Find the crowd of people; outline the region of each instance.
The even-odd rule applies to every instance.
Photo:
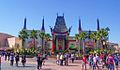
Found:
[[[11,52],[9,52],[5,51],[1,53],[1,56],[4,57],[5,61],[10,61],[10,66],[13,66],[14,64],[15,61],[15,65],[18,66],[18,62],[20,61],[20,57],[18,53],[16,52],[17,53]],[[21,56],[21,62],[23,66],[25,66],[26,60],[26,56],[27,55],[23,54]]]
[[[87,68],[87,64],[89,65],[89,69],[92,70],[104,70],[102,69],[107,68],[109,70],[116,70],[114,69],[118,70],[118,69],[120,66],[120,54],[116,53],[117,54],[113,54],[105,52],[104,53],[100,52],[102,53],[94,53],[87,55],[89,54],[84,54],[82,58],[82,70],[86,70]],[[10,52],[5,52],[0,55],[3,56],[5,61],[10,61],[10,66],[13,66],[15,61],[15,65],[18,66],[18,63],[20,60],[23,66],[24,67],[26,63],[26,56],[25,54],[19,55],[18,53]],[[56,64],[61,66],[65,65],[65,66],[69,65],[70,60],[72,64],[73,62],[74,64],[74,60],[76,59],[76,57],[75,53],[63,53],[65,54],[61,53],[58,53],[56,56]],[[38,53],[36,57],[37,57],[37,66],[36,66],[38,70],[39,70],[43,67],[41,66],[44,65],[45,61],[46,58],[47,60],[47,54]],[[21,61],[20,59],[21,57]],[[101,66],[103,67],[100,67]]]
[[[108,70],[116,70],[114,69],[118,70],[118,68],[120,64],[120,54],[115,54],[107,53],[103,53],[97,54],[99,53],[94,53],[89,55],[84,55],[83,58],[82,62],[83,61],[82,65],[82,69],[85,70],[86,70],[86,64],[89,64],[89,69],[93,70],[97,70],[95,69],[99,70],[103,70],[105,66]],[[103,66],[102,67],[102,69],[101,69],[99,65]]]
[[[84,54],[82,58],[82,70],[87,70],[88,69],[87,66],[88,65],[90,70],[103,70],[105,68],[108,70],[116,70],[114,69],[118,70],[118,69],[120,66],[120,54],[116,53],[113,54],[105,52],[104,53],[100,52],[102,53],[94,53],[87,55],[89,54]],[[75,53],[69,53],[61,54],[63,53],[58,53],[56,56],[56,64],[61,66],[65,65],[66,67],[69,63],[70,60],[73,64],[75,62],[73,61],[77,58],[76,57]]]
[[[71,58],[71,62],[74,63],[75,58],[75,54],[73,53],[69,54],[71,53],[64,53],[66,54],[58,53],[56,57],[56,64],[60,65],[61,66],[66,65],[66,67],[69,63],[68,59],[69,61]]]
[[[21,62],[21,63],[23,66],[24,68],[27,60],[25,59],[27,58],[24,52],[22,55],[20,55],[16,52],[17,53],[4,51],[0,53],[1,57],[4,57],[5,62],[6,61],[10,61],[10,66],[13,66],[15,62],[15,64],[18,68],[19,64],[18,66],[19,61],[22,61]],[[36,56],[37,60],[36,59],[37,65],[38,66],[36,66],[38,70],[39,70],[43,67],[41,66],[44,65],[45,61],[46,58],[47,60],[47,55],[45,53],[44,55],[40,53],[39,52]],[[21,59],[21,60],[20,60],[20,59]]]

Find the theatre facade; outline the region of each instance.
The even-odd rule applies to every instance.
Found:
[[[70,36],[70,34],[72,27],[69,27],[69,29],[66,25],[64,14],[63,16],[58,16],[57,14],[56,20],[54,26],[50,26],[51,34],[50,33],[51,37],[50,39],[46,44],[44,41],[44,47],[43,47],[45,51],[46,48],[50,50],[48,51],[53,53],[57,51],[73,50],[77,50],[77,51],[81,49],[79,48],[83,48],[81,44],[82,41],[80,42],[79,43],[77,39],[75,39],[75,36]],[[90,33],[95,32],[95,31],[89,30],[83,30],[81,26],[81,21],[79,18],[78,24],[78,28],[77,26],[78,31],[76,31],[76,34],[78,34],[82,32],[86,32],[87,34],[87,38],[85,40],[85,48],[95,48],[96,44],[95,43],[92,39],[89,38]],[[25,47],[27,48],[31,46],[33,42],[33,38],[32,40],[29,36],[28,40],[27,38],[25,42]],[[37,32],[38,37],[41,32],[45,32],[48,30],[45,30],[44,22],[44,18],[43,18],[41,30],[36,30]],[[37,38],[39,39],[35,39],[36,47],[41,48],[42,46],[41,38]],[[30,33],[32,30],[27,29],[27,23],[26,25],[27,20],[25,17],[24,21],[24,25],[22,31],[23,29],[28,33]],[[99,25],[99,21],[97,18],[97,28],[96,32],[98,30],[100,29]]]

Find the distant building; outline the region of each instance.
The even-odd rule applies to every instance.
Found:
[[[117,43],[113,43],[109,42],[108,45],[110,46],[107,48],[116,52],[120,52],[120,47]]]
[[[9,47],[8,43],[7,38],[13,37],[13,36],[8,34],[2,33],[0,33],[0,50],[4,50],[9,48]]]
[[[35,46],[41,48],[41,43],[42,45],[41,38],[40,39],[39,35],[41,32],[45,32],[44,23],[44,19],[43,17],[41,30],[36,30],[37,32],[37,39],[35,39]],[[34,46],[34,42],[32,38],[31,39],[29,35],[27,40],[26,38],[25,41],[24,47],[26,48],[29,48]],[[24,21],[24,25],[22,30],[24,30],[29,34],[33,31],[28,29],[27,28],[27,23],[26,25],[27,19],[25,17]]]
[[[8,42],[9,48],[17,48],[22,47],[22,40],[21,40],[17,37],[9,37],[11,38],[7,38]]]

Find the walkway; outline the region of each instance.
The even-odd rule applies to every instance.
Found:
[[[75,63],[71,63],[70,61],[68,66],[62,66],[56,65],[55,60],[56,59],[50,58],[47,60],[46,59],[45,66],[44,64],[41,70],[82,70],[81,67],[81,61],[79,60],[75,60]],[[36,67],[36,59],[34,58],[29,58],[27,59],[27,63],[25,67],[22,66],[20,62],[19,61],[19,65],[17,68],[15,65],[11,66],[10,65],[9,61],[4,61],[3,56],[2,58],[2,69],[0,70],[37,70]],[[90,70],[88,66],[87,64],[87,68],[89,69],[86,70]],[[107,69],[103,69],[101,70],[105,70]]]

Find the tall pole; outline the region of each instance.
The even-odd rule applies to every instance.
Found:
[[[85,51],[84,50],[85,47],[84,46],[84,40],[82,38],[83,50],[83,56]]]
[[[108,35],[108,39],[107,48],[109,47],[109,33]]]
[[[42,56],[43,54],[43,36],[42,38]]]
[[[80,38],[79,40],[78,38],[79,45],[78,43],[79,51],[79,52],[78,52],[80,56]]]

